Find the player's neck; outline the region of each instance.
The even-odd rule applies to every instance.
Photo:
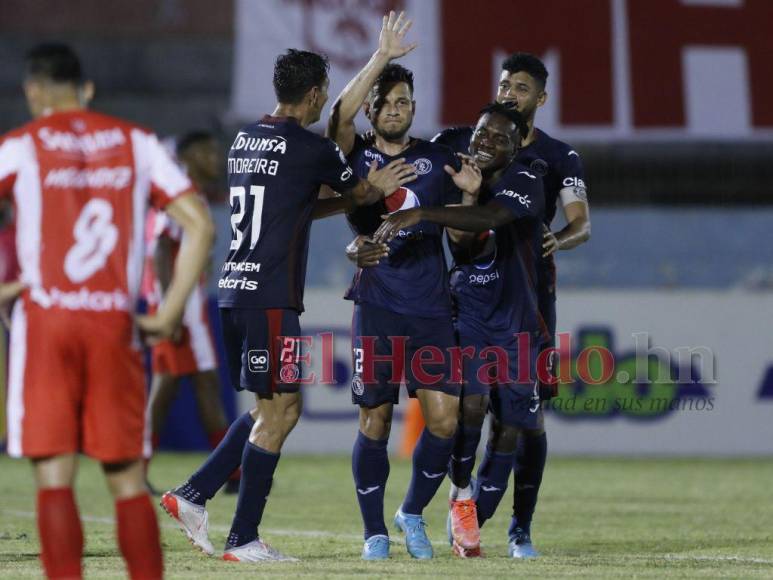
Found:
[[[278,103],[272,113],[272,117],[291,117],[297,120],[300,125],[305,128],[312,123],[307,117],[307,108],[303,105],[297,105]]]
[[[388,140],[376,133],[374,144],[376,149],[389,156],[396,156],[403,152],[409,145],[411,139],[407,133],[397,140]]]
[[[532,117],[527,123],[529,130],[527,137],[521,143],[521,148],[526,147],[533,143],[537,138],[537,130],[534,124],[534,118]]]
[[[85,108],[78,98],[72,99],[60,99],[48,102],[45,107],[43,107],[41,116],[47,116],[52,114],[76,111],[81,110],[85,110]]]

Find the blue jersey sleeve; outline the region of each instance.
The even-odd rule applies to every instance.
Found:
[[[354,173],[346,157],[338,146],[334,142],[329,139],[324,139],[320,146],[320,151],[318,159],[318,179],[321,183],[329,186],[336,191],[345,191],[353,188],[359,182],[359,178]]]
[[[544,201],[541,181],[536,175],[522,169],[510,178],[499,183],[497,189],[494,190],[491,202],[504,206],[509,210],[514,219],[533,218],[540,218],[544,210]]]
[[[559,176],[561,180],[561,188],[573,188],[575,195],[581,199],[587,199],[587,188],[585,180],[584,168],[579,153],[567,146],[563,158],[563,162],[559,166]]]
[[[472,134],[472,127],[455,127],[444,130],[433,137],[431,141],[435,143],[441,144],[451,148],[454,152],[468,154],[469,150],[469,145]]]

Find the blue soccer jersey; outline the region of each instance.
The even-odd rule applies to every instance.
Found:
[[[538,341],[543,339],[544,328],[538,310],[537,279],[537,264],[541,253],[544,200],[542,181],[526,167],[514,161],[496,182],[482,189],[480,204],[498,204],[506,207],[512,215],[511,222],[478,236],[471,247],[451,246],[455,264],[451,276],[451,288],[458,307],[458,323],[461,331],[468,335],[477,335],[491,341],[510,341],[515,332],[533,332]]]
[[[229,254],[223,266],[218,286],[218,299],[220,307],[267,309],[288,308],[303,312],[303,297],[312,211],[321,185],[325,184],[338,191],[347,191],[359,182],[336,143],[303,129],[294,118],[266,116],[261,120],[245,127],[236,136],[228,156],[232,237]]]
[[[399,232],[398,236],[389,243],[390,251],[388,258],[382,259],[378,265],[358,270],[345,297],[358,303],[367,303],[400,314],[428,317],[447,317],[451,315],[451,301],[448,286],[448,274],[442,242],[443,227],[423,220],[415,226]],[[371,235],[381,223],[381,215],[408,208],[442,206],[459,202],[461,195],[450,176],[444,171],[444,165],[451,165],[459,170],[460,162],[449,148],[420,139],[413,139],[407,149],[393,157],[384,154],[373,146],[373,142],[357,137],[349,159],[356,174],[364,177],[368,174],[369,166],[375,159],[379,168],[400,157],[416,167],[417,179],[400,188],[389,197],[373,206],[357,209],[347,217],[352,227],[359,234]]]

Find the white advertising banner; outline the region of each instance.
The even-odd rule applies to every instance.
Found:
[[[773,333],[768,319],[773,311],[773,293],[686,291],[566,291],[559,294],[559,330],[571,338],[570,354],[561,356],[574,382],[564,386],[546,410],[546,423],[552,454],[673,455],[773,455]],[[311,360],[303,375],[316,374],[316,383],[304,387],[304,414],[286,446],[288,452],[349,453],[357,428],[357,408],[351,405],[350,303],[342,300],[338,291],[308,291],[302,323],[304,334],[312,337]],[[401,433],[399,417],[392,432],[392,449],[396,449]],[[602,365],[601,348],[612,355],[614,366]],[[243,393],[239,403],[244,409],[251,404],[250,394]],[[332,345],[333,356],[328,358],[322,344]],[[332,332],[332,338],[321,336]]]
[[[565,1],[488,0],[484,3],[456,0],[236,0],[236,42],[231,117],[248,122],[272,110],[275,101],[271,83],[274,57],[292,47],[327,53],[331,64],[331,101],[364,64],[376,46],[383,12],[404,8],[415,22],[409,37],[420,45],[401,62],[415,73],[416,116],[413,134],[429,137],[443,127],[471,123],[482,106],[494,97],[501,61],[513,51],[527,51],[542,56],[550,72],[547,103],[539,114],[539,126],[567,141],[667,139],[773,139],[773,79],[768,70],[773,41],[768,24],[773,21],[773,2],[762,0],[601,0]]]

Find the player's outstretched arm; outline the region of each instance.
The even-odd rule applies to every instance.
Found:
[[[174,333],[182,318],[187,299],[194,287],[198,282],[207,262],[214,239],[215,232],[213,223],[201,200],[193,193],[179,196],[164,209],[183,229],[182,245],[175,262],[173,275],[161,306],[155,316],[137,316],[137,323],[141,330],[152,339],[169,337]]]
[[[567,250],[572,249],[584,243],[590,239],[591,229],[588,204],[584,201],[574,201],[563,206],[567,224],[564,228],[555,234],[549,230],[544,233],[543,244],[543,257],[547,256],[559,250]]]
[[[472,232],[480,232],[496,228],[513,221],[514,217],[510,210],[496,203],[491,202],[483,206],[468,207],[458,206],[415,208],[396,212],[390,215],[381,216],[385,220],[372,237],[375,243],[385,243],[396,237],[399,231],[415,225],[422,221],[427,221],[451,228]]]
[[[373,243],[371,239],[363,235],[359,235],[346,246],[346,255],[349,260],[361,268],[375,266],[379,264],[380,260],[388,256],[389,250],[388,245],[381,243],[379,244]]]
[[[384,16],[380,35],[378,48],[366,65],[345,87],[335,102],[332,107],[327,129],[327,136],[334,140],[347,155],[351,151],[354,143],[355,131],[354,119],[365,101],[369,91],[384,68],[391,60],[403,56],[415,48],[416,44],[406,44],[404,38],[411,26],[413,21],[406,19],[403,11],[396,17],[394,11],[390,11],[389,16]]]

